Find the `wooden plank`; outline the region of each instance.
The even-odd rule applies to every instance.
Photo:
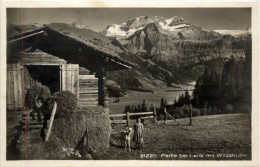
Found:
[[[65,90],[66,90],[70,89],[68,87],[68,69],[67,71],[68,66],[66,63],[64,67],[65,69],[64,68],[65,76]]]
[[[75,76],[74,64],[71,64],[70,66],[71,68],[70,73],[71,81],[70,79],[71,92],[73,92],[75,94],[74,86],[74,82],[75,78],[74,80]]]
[[[11,85],[10,81],[11,73],[10,75],[11,71],[7,71],[7,75],[6,86],[7,91],[6,89],[6,99],[7,109],[10,109],[11,99],[10,99]],[[10,68],[10,65],[7,65],[7,68]]]
[[[10,104],[12,104],[10,109],[14,109],[14,90],[13,92],[14,88],[14,81],[13,77],[14,71],[10,71],[10,79],[9,77],[10,83]],[[11,64],[12,70],[13,68],[13,64]]]
[[[18,91],[17,86],[18,88],[18,84],[17,81],[18,83],[17,78],[17,71],[13,71],[13,76],[14,88],[13,86],[14,99],[13,104],[14,102],[14,109],[17,109],[19,107],[17,106],[18,100]],[[14,68],[16,69],[17,68],[17,64],[14,64]]]
[[[97,83],[98,81],[98,79],[96,78],[94,79],[79,79],[79,82],[82,83]]]
[[[130,124],[130,117],[129,112],[126,113],[126,117],[127,121],[126,119],[127,123],[127,126],[131,125]]]
[[[58,66],[62,63],[58,62],[52,62],[54,61],[50,62],[25,62],[24,65],[54,65]]]
[[[70,65],[68,64],[66,64],[66,71],[65,69],[66,73],[66,80],[65,78],[66,82],[66,89],[67,91],[71,91],[70,88],[70,82],[71,78],[70,75],[70,71],[68,70]]]
[[[98,100],[92,101],[94,100],[81,100],[77,102],[80,104],[84,103],[87,104],[96,104],[94,105],[98,104]]]
[[[74,84],[74,88],[75,94],[77,97],[78,100],[79,98],[79,77],[78,79],[79,75],[79,66],[80,65],[76,64],[74,65],[76,69],[75,68],[74,75],[74,81],[75,79]]]
[[[81,88],[81,90],[87,90],[90,89],[88,90],[98,89],[98,83],[85,84],[79,83],[79,85]]]
[[[146,117],[141,117],[141,119],[150,119],[155,117],[153,116],[144,116]]]
[[[78,93],[83,94],[98,94],[98,90],[96,89],[92,89],[94,90],[88,90],[82,91],[82,90]]]
[[[92,98],[90,99],[94,98],[98,99],[98,94],[81,94],[80,92],[79,97],[79,99],[85,99]]]
[[[41,124],[42,126],[43,122],[39,122],[35,121],[36,122],[31,121],[30,124]],[[24,123],[28,124],[28,119],[27,117],[26,122],[23,120],[20,121],[21,124],[26,124]],[[47,120],[47,124],[48,123],[51,121]]]
[[[81,103],[82,105],[82,103],[87,104],[98,104],[98,101],[97,100],[95,101],[90,100],[92,101],[88,100],[83,101],[85,100],[81,100],[77,103]]]
[[[64,64],[60,67],[62,67],[62,90],[66,90],[66,72],[65,68],[66,64]]]
[[[72,66],[73,65],[69,64],[68,76],[68,80],[69,90],[70,91],[75,94],[75,92],[73,90],[73,80],[74,74],[72,70]]]
[[[27,124],[26,127],[29,129],[40,129],[44,126],[41,124],[34,124],[36,125],[31,124]],[[25,124],[21,124],[23,125],[23,130],[25,128]]]
[[[99,105],[97,104],[89,104],[82,103],[78,104],[79,106],[80,107],[97,107]]]
[[[56,112],[57,104],[55,101],[54,104],[51,115],[49,126],[47,130],[47,135],[46,133],[45,141],[48,141],[51,131],[53,122],[54,121],[54,117]]]
[[[109,117],[122,117],[127,115],[125,114],[116,114],[112,115],[109,115]]]
[[[123,123],[127,123],[127,120],[111,120],[111,123],[117,123],[115,124]]]
[[[79,79],[98,79],[94,76],[96,75],[79,75]]]
[[[12,72],[13,68],[12,70],[12,64],[8,64],[8,79],[7,77],[8,85],[8,109],[12,109],[12,94],[11,96],[12,90]]]
[[[11,43],[19,40],[33,36],[39,34],[43,33],[45,31],[39,31],[41,32],[37,32],[29,35],[23,36],[19,38],[8,41],[8,43]]]
[[[141,112],[139,113],[129,113],[130,116],[137,115],[149,115],[154,113],[152,112]]]
[[[171,116],[166,110],[164,111],[170,118],[175,119],[173,116]]]
[[[22,88],[23,90],[22,85],[22,81],[23,83],[22,78],[22,70],[20,66],[20,70],[17,76],[18,78],[18,97],[19,101],[18,99],[19,103],[19,108],[22,108],[23,106],[23,93]]]

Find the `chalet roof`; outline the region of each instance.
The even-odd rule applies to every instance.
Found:
[[[8,38],[7,42],[9,43],[26,38],[40,34],[46,32],[51,31],[57,33],[74,41],[84,46],[90,47],[98,53],[102,53],[103,54],[102,55],[107,57],[112,61],[122,66],[129,68],[133,67],[134,65],[124,60],[120,57],[120,53],[126,52],[123,47],[119,45],[117,41],[116,42],[114,38],[106,37],[105,35],[86,29],[81,29],[75,28],[67,24],[61,23],[52,23],[44,26],[32,27],[27,27],[23,29],[23,33],[22,35],[21,31],[17,31],[11,30],[14,28],[19,29],[16,27],[9,27],[8,31],[10,31],[8,34]],[[97,55],[101,55],[102,54],[97,54]]]
[[[12,54],[12,56],[7,56],[7,62],[10,63],[18,63],[23,61],[24,65],[54,65],[63,64],[67,63],[67,61],[58,57],[55,56],[42,51],[38,49],[37,49],[32,52],[31,49],[33,48],[28,48],[23,51],[23,54],[21,52],[15,53],[17,54]],[[21,56],[23,55],[27,55],[25,56]]]

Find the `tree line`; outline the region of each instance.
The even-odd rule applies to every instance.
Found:
[[[211,115],[215,114],[236,113],[244,112],[251,113],[251,93],[252,89],[251,85],[252,81],[251,72],[251,48],[245,51],[246,57],[242,57],[235,59],[233,56],[225,63],[221,74],[217,73],[214,69],[205,69],[203,73],[198,78],[196,82],[194,91],[191,96],[186,89],[185,93],[181,94],[177,100],[175,99],[173,104],[168,104],[168,102],[162,98],[161,100],[160,107],[156,108],[158,119],[163,118],[165,114],[163,110],[166,108],[167,112],[172,115],[176,118],[182,118],[189,117],[191,106],[192,108],[192,115],[195,116]],[[145,100],[140,104],[133,106],[127,105],[125,108],[125,112],[142,112],[153,111],[154,106],[152,104],[149,109]]]
[[[231,105],[236,110],[242,109],[245,112],[249,112],[251,108],[251,63],[250,59],[244,58],[235,59],[233,56],[230,60],[225,63],[223,70],[221,75],[212,69],[209,73],[209,69],[205,69],[204,73],[197,79],[191,102],[195,107],[201,108],[207,106],[213,107],[217,107],[221,109],[227,105]]]

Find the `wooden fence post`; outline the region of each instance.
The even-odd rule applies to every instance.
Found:
[[[53,105],[51,116],[49,125],[45,139],[45,141],[48,141],[51,131],[53,122],[54,121],[54,117],[56,112],[57,104],[56,100],[54,103],[54,107]]]
[[[127,125],[128,127],[130,124],[130,119],[129,112],[126,112]]]
[[[190,103],[190,124],[188,125],[192,125],[192,105]]]
[[[156,108],[154,106],[153,110],[154,122],[157,123],[157,119]]]
[[[164,120],[164,124],[166,124],[167,119],[166,108],[164,106],[164,112],[165,116]]]

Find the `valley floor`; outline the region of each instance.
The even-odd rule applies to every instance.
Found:
[[[132,141],[132,150],[131,152],[121,147],[119,137],[119,131],[126,126],[121,125],[113,126],[113,132],[111,136],[111,146],[108,154],[99,159],[126,160],[132,160],[139,159],[148,160],[157,159],[180,160],[199,160],[203,159],[210,160],[251,160],[251,131],[248,114],[226,114],[224,115],[216,115],[196,117],[193,118],[193,124],[189,127],[189,119],[180,119],[176,121],[181,125],[177,126],[175,122],[168,121],[166,125],[162,124],[154,124],[144,125],[144,144],[143,149],[139,151],[134,149],[134,144]]]
[[[119,97],[120,101],[117,103],[115,103],[116,99],[117,98],[110,97],[109,100],[109,104],[110,114],[119,114],[123,113],[126,105],[133,105],[135,106],[143,103],[143,100],[147,100],[148,108],[152,104],[156,107],[160,107],[161,98],[165,98],[163,99],[167,100],[168,104],[173,104],[175,98],[177,101],[179,97],[182,93],[186,92],[184,90],[173,88],[167,88],[163,89],[153,90],[153,92],[148,92],[132,91],[128,91],[126,95],[123,97]],[[191,91],[190,94],[192,93]]]

